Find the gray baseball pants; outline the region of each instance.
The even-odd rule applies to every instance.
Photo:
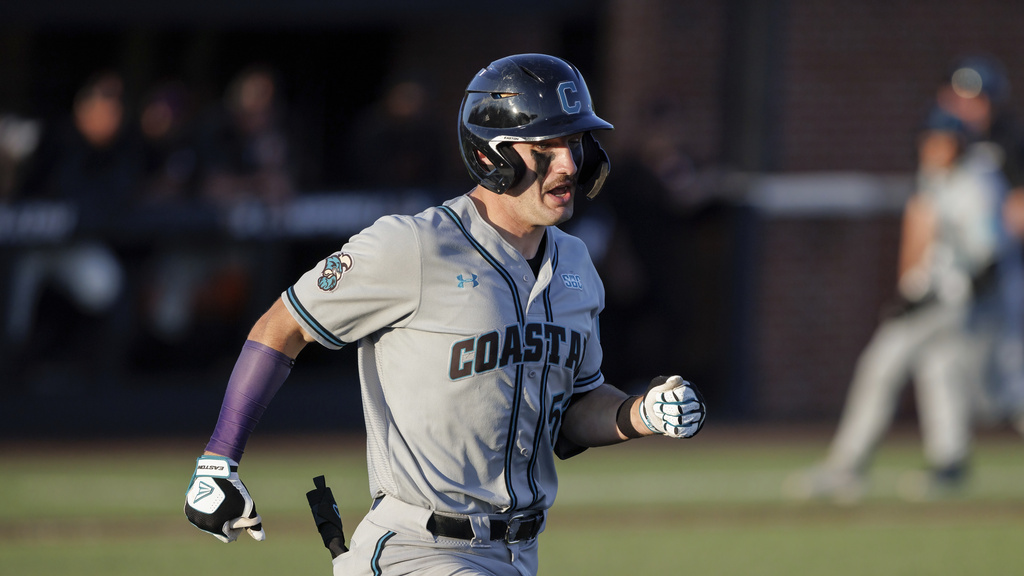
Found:
[[[475,537],[469,540],[436,537],[426,528],[432,511],[404,503],[392,497],[385,497],[378,500],[357,527],[351,538],[350,551],[336,558],[333,563],[334,576],[408,575],[427,576],[536,576],[538,568],[538,546],[536,538],[510,544],[501,540],[490,540],[489,516],[484,514],[467,516],[472,524]]]

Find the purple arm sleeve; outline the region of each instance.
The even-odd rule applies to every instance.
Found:
[[[294,361],[283,353],[248,339],[243,346],[230,377],[215,430],[206,448],[207,451],[226,456],[236,461],[240,460],[248,439],[269,403],[288,377]]]

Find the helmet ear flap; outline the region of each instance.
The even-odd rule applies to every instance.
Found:
[[[498,194],[502,194],[514,185],[521,177],[525,169],[523,162],[516,152],[511,149],[512,142],[489,142],[463,126],[460,130],[462,134],[460,145],[464,163],[471,175],[481,186]]]
[[[513,149],[513,142],[503,142],[497,145],[497,150],[501,158],[505,160],[507,167],[505,184],[500,193],[503,193],[520,182],[526,170],[524,162],[518,152]]]
[[[492,149],[488,144],[477,149],[491,165],[487,165],[478,157],[474,159],[479,169],[480,183],[486,188],[498,194],[502,194],[519,182],[525,171],[525,165],[521,157],[512,147],[513,142],[498,142]]]
[[[589,200],[597,196],[610,172],[610,159],[591,132],[585,132],[582,138],[583,154],[583,162],[579,172],[578,183],[578,191],[586,195]]]

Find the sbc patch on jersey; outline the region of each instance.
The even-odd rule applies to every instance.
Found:
[[[561,274],[561,278],[563,281],[566,288],[583,291],[583,287],[581,277],[577,274]]]
[[[214,513],[225,499],[225,494],[213,479],[209,478],[197,478],[189,490],[186,497],[187,501],[190,506],[198,511],[206,514],[210,514]]]
[[[317,281],[319,288],[324,291],[330,292],[336,289],[346,271],[352,268],[353,264],[353,260],[351,256],[346,253],[338,252],[326,258],[324,268],[320,276]]]

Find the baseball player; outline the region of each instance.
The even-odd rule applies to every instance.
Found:
[[[912,500],[936,498],[954,493],[964,486],[969,464],[973,404],[994,367],[989,365],[1001,333],[1009,327],[1010,306],[1002,298],[1000,278],[1012,272],[1004,264],[1008,255],[1019,269],[1019,252],[1000,224],[1000,208],[1008,188],[1000,169],[1001,153],[989,142],[969,142],[970,133],[965,124],[939,107],[934,107],[919,138],[918,190],[906,203],[900,255],[899,304],[880,325],[859,358],[840,420],[825,462],[789,477],[785,488],[794,498],[830,498],[842,503],[855,503],[867,489],[868,471],[881,440],[894,419],[903,386],[913,381],[924,451],[930,471],[905,475],[899,483],[900,495]],[[1012,299],[1020,298],[1019,285]]]
[[[595,114],[584,79],[572,64],[548,55],[523,54],[499,59],[480,71],[468,85],[460,111],[460,142],[464,162],[477,185],[468,193],[416,215],[382,217],[290,286],[254,326],[231,374],[217,425],[187,491],[185,513],[194,525],[228,543],[244,531],[263,541],[262,520],[237,470],[246,441],[304,345],[314,342],[333,350],[357,342],[372,506],[351,537],[351,549],[334,558],[334,574],[465,574],[510,575],[538,573],[537,537],[558,491],[554,457],[567,458],[588,448],[656,434],[685,439],[698,433],[705,421],[705,407],[698,390],[679,376],[656,377],[645,395],[629,397],[602,379],[598,316],[603,306],[604,289],[583,243],[554,226],[571,218],[577,195],[596,196],[609,172],[609,159],[591,132],[613,127]]]

